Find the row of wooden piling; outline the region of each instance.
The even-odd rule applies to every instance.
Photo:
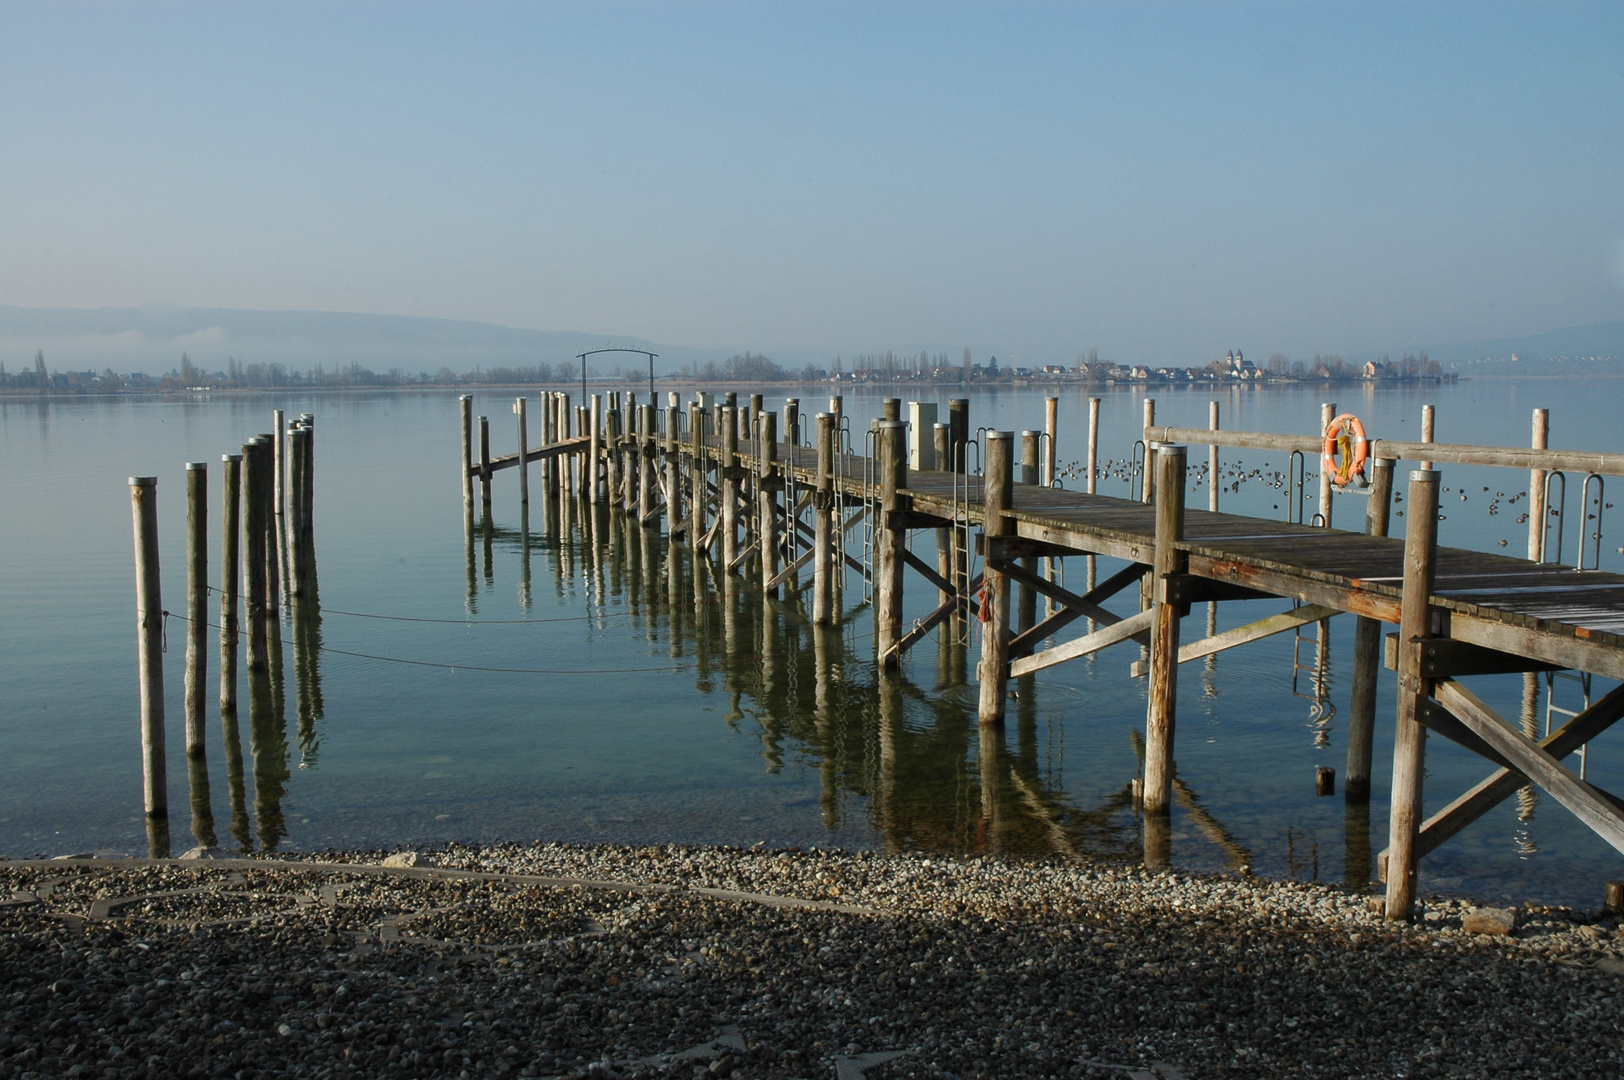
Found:
[[[304,414],[289,424],[279,409],[272,414],[276,433],[262,434],[245,442],[240,453],[222,455],[218,703],[222,716],[235,716],[238,705],[238,660],[242,627],[248,630],[244,659],[250,675],[265,671],[269,664],[272,628],[284,597],[289,606],[314,593],[314,415]],[[155,857],[169,852],[163,649],[165,610],[162,602],[156,477],[130,477],[137,597],[137,635],[144,801],[149,847]],[[208,594],[208,470],[206,462],[186,463],[187,525],[186,529],[187,641],[184,682],[184,737],[193,804],[208,802],[205,740],[206,686],[206,644],[210,610]]]

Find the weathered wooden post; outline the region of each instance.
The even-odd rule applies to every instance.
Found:
[[[935,529],[937,553],[937,573],[943,580],[956,585],[953,548],[955,530],[952,525]],[[952,471],[953,463],[950,424],[937,422],[933,427],[932,434],[937,465],[940,470]],[[952,593],[938,587],[938,605],[946,604],[952,597]]]
[[[840,395],[831,395],[829,402],[829,411],[834,418],[834,426],[837,433],[840,431],[843,420],[843,397]],[[836,448],[838,453],[838,443]]]
[[[584,504],[589,504],[592,484],[592,462],[589,455],[590,441],[573,451],[576,473],[574,490]],[[589,438],[591,418],[590,408],[585,404],[575,407],[575,420],[578,437]]]
[[[757,494],[757,529],[761,559],[761,569],[764,586],[773,581],[779,571],[779,535],[777,519],[777,493],[783,486],[777,467],[777,415],[770,412],[763,412],[759,419],[760,447],[756,482]],[[778,587],[774,585],[766,588],[766,595],[776,597],[779,593]]]
[[[313,414],[302,414],[300,419],[303,441],[301,492],[302,506],[300,522],[300,541],[306,548],[306,571],[314,571],[314,496],[315,446],[315,418]]]
[[[721,454],[718,472],[720,476],[720,516],[724,576],[730,572],[737,555],[737,519],[739,492],[738,459],[738,418],[736,405],[724,405],[721,410]]]
[[[1096,494],[1098,470],[1099,422],[1101,401],[1100,397],[1090,397],[1088,403],[1089,414],[1086,469],[1086,491],[1090,494]]]
[[[812,620],[815,626],[828,626],[833,622],[835,574],[839,571],[835,559],[834,535],[839,526],[833,488],[836,432],[834,415],[830,413],[819,413],[815,416],[817,445],[817,466],[814,511]]]
[[[1543,548],[1547,511],[1545,486],[1548,474],[1546,469],[1530,469],[1529,481],[1528,543],[1527,548],[1529,561],[1538,562],[1546,561]],[[1549,416],[1547,408],[1534,408],[1532,415],[1532,432],[1531,447],[1536,450],[1547,450],[1549,431]]]
[[[1425,404],[1422,409],[1421,438],[1422,443],[1434,443],[1435,415],[1435,406],[1431,404]],[[1419,464],[1421,469],[1430,471],[1433,467],[1433,461],[1421,461]]]
[[[637,515],[639,504],[642,468],[640,408],[635,402],[635,395],[628,392],[626,409],[624,415],[626,430],[622,440],[623,468],[622,509],[627,515]]]
[[[1047,440],[1044,451],[1041,481],[1043,487],[1053,487],[1057,472],[1058,407],[1059,397],[1050,396],[1045,398],[1045,431]]]
[[[971,431],[969,424],[969,398],[951,398],[948,404],[948,419],[953,457],[950,469],[963,475],[969,471],[966,447],[970,440]]]
[[[601,505],[603,499],[600,478],[600,468],[602,460],[603,428],[604,417],[602,395],[592,394],[590,406],[588,463],[588,500],[593,505]]]
[[[492,500],[492,482],[489,425],[488,417],[482,415],[478,417],[480,460],[479,468],[480,476],[482,513],[488,518],[491,512]]]
[[[237,653],[239,618],[238,612],[240,563],[239,546],[241,532],[240,517],[243,455],[238,454],[222,454],[222,470],[220,602],[220,676],[219,703],[222,713],[237,711]]]
[[[1141,438],[1145,440],[1144,474],[1141,494],[1143,502],[1149,503],[1154,500],[1155,467],[1152,460],[1155,456],[1154,449],[1150,442],[1148,432],[1155,424],[1155,399],[1146,397],[1142,405],[1143,413],[1142,417]]]
[[[881,418],[882,422],[901,421],[901,398],[888,397],[881,400],[882,409]]]
[[[622,430],[622,415],[618,407],[617,395],[612,394],[605,419],[604,457],[605,477],[605,502],[612,507],[618,502],[621,482],[620,455],[620,441]]]
[[[461,461],[462,483],[465,512],[471,512],[473,503],[473,477],[472,472],[473,424],[472,401],[471,395],[460,395],[459,402],[461,421]]]
[[[882,666],[894,666],[899,660],[896,647],[902,635],[903,582],[905,566],[903,555],[906,533],[899,520],[903,505],[907,466],[906,424],[896,419],[881,420],[878,432],[876,465],[879,483],[879,500],[875,520],[875,629],[876,651]],[[898,399],[886,399],[899,407]]]
[[[529,501],[527,411],[527,399],[521,396],[515,399],[513,410],[517,418],[517,433],[519,460],[519,473],[520,501],[522,506],[528,506]]]
[[[153,477],[130,477],[129,482],[131,492],[137,608],[138,652],[144,805],[151,857],[162,858],[169,856],[163,667],[164,612],[162,607],[157,510],[157,479]]]
[[[696,399],[689,404],[689,516],[691,520],[688,531],[688,542],[697,554],[699,547],[699,540],[706,534],[708,497],[707,482],[707,452],[705,438],[709,417],[702,401]]]
[[[783,410],[783,423],[785,440],[791,447],[797,447],[801,445],[801,421],[798,398],[786,398]]]
[[[1215,512],[1219,511],[1220,493],[1219,473],[1220,469],[1219,452],[1219,444],[1215,441],[1208,445],[1208,493],[1209,511]],[[1209,403],[1209,430],[1217,433],[1220,429],[1220,402],[1212,399]]]
[[[1024,486],[1037,486],[1040,476],[1040,445],[1042,433],[1030,430],[1021,432],[1020,464],[1017,482]],[[1031,628],[1036,622],[1036,592],[1025,584],[1017,586],[1017,599],[1016,632],[1021,633]],[[1021,568],[1035,575],[1037,568],[1037,558],[1025,557],[1020,562]]]
[[[978,719],[981,725],[1003,724],[1009,674],[1010,631],[1009,626],[1009,579],[989,563],[985,569],[983,581],[985,620],[982,635],[982,653],[978,669],[979,689]],[[989,557],[994,551],[993,540],[1011,533],[1013,527],[1004,515],[1013,505],[1013,432],[989,430],[986,434],[986,460],[984,464],[984,490],[983,532]]]
[[[1333,501],[1334,497],[1331,472],[1321,463],[1318,476],[1318,510],[1322,526],[1328,528],[1332,527]],[[1320,433],[1322,439],[1337,414],[1335,403],[1322,403]]]
[[[639,431],[637,445],[638,467],[638,490],[637,513],[639,523],[646,526],[651,515],[658,511],[655,504],[654,449],[655,406],[651,403],[639,406]]]
[[[1423,782],[1426,733],[1417,716],[1431,695],[1432,682],[1422,675],[1422,642],[1431,635],[1430,600],[1434,582],[1439,484],[1439,473],[1432,470],[1415,470],[1410,473],[1405,537],[1403,593],[1399,629],[1398,692],[1386,884],[1386,918],[1406,921],[1412,916],[1417,880],[1417,844],[1423,809]]]
[[[681,424],[680,395],[675,392],[669,392],[666,410],[666,428],[663,454],[667,511],[668,531],[674,534],[680,527],[683,521],[683,497],[680,485],[679,467],[680,463],[679,455]]]
[[[206,610],[208,589],[207,576],[207,466],[203,461],[186,464],[187,494],[187,643],[184,694],[186,747],[188,759],[202,758],[204,754],[204,733],[206,660],[204,653],[208,625]]]
[[[266,519],[270,501],[267,489],[270,473],[266,459],[269,448],[265,440],[256,438],[243,445],[242,510],[240,516],[243,533],[242,545],[245,617],[248,624],[248,642],[246,652],[246,668],[251,673],[267,670],[268,659],[266,591]]]
[[[568,394],[563,392],[555,392],[554,404],[556,410],[555,433],[557,440],[564,441],[570,437],[571,425],[570,399]],[[562,505],[568,503],[571,490],[570,470],[568,462],[564,456],[554,458],[557,495]]]
[[[1369,800],[1377,686],[1382,664],[1382,621],[1361,616],[1355,621],[1353,666],[1344,790],[1345,801],[1364,802]],[[1373,536],[1386,536],[1388,531],[1395,460],[1378,458],[1374,463],[1367,503],[1366,532]]]
[[[1187,558],[1176,546],[1183,539],[1187,447],[1175,444],[1160,445],[1154,463],[1157,471],[1153,600],[1154,612],[1151,629],[1144,786],[1144,808],[1147,814],[1166,814],[1171,803],[1180,620],[1184,606],[1168,600],[1169,578],[1182,572]]]
[[[309,473],[310,443],[311,435],[308,428],[299,425],[290,434],[289,461],[293,479],[290,492],[292,499],[289,509],[289,524],[291,539],[289,556],[292,590],[294,597],[304,597],[312,594],[310,577],[313,558],[313,545],[310,520],[312,479]]]

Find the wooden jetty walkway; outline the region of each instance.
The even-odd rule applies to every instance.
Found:
[[[494,472],[520,465],[521,497],[528,502],[530,463],[539,463],[544,493],[613,504],[701,550],[719,549],[728,588],[741,568],[772,593],[811,567],[812,622],[832,623],[845,565],[857,570],[872,593],[877,662],[884,668],[943,623],[982,622],[979,721],[1002,724],[1010,680],[1132,640],[1145,650],[1135,672],[1149,675],[1142,798],[1149,848],[1174,799],[1172,771],[1179,664],[1347,612],[1356,617],[1345,797],[1368,800],[1377,680],[1384,665],[1396,669],[1398,692],[1388,850],[1380,857],[1389,918],[1411,917],[1419,859],[1528,783],[1537,784],[1619,852],[1624,852],[1624,800],[1594,786],[1562,762],[1624,715],[1624,686],[1604,695],[1541,740],[1494,712],[1460,680],[1475,675],[1572,669],[1624,680],[1624,576],[1545,562],[1549,475],[1624,475],[1624,456],[1545,450],[1543,409],[1535,411],[1533,447],[1527,449],[1375,440],[1362,531],[1223,513],[1211,481],[1208,510],[1186,507],[1190,446],[1207,446],[1214,476],[1219,446],[1320,454],[1321,437],[1218,431],[1215,402],[1209,430],[1156,427],[1152,402],[1146,402],[1142,496],[1128,500],[1055,486],[1055,399],[1049,399],[1046,431],[971,433],[965,399],[951,401],[946,423],[936,423],[936,405],[885,400],[881,417],[855,432],[836,397],[827,412],[804,418],[794,398],[775,414],[760,399],[669,396],[664,410],[617,393],[572,406],[567,394],[543,394],[541,446],[493,459],[487,418],[478,418],[478,454],[471,398],[462,398],[461,468],[466,514],[472,519],[475,482],[488,509]],[[1442,547],[1437,544],[1441,463],[1529,469],[1529,559]],[[1484,780],[1423,821],[1422,782],[1428,730],[1469,748],[1493,767]],[[1192,605],[1264,598],[1287,599],[1294,608],[1226,631],[1185,643],[1180,624]],[[1090,556],[1089,584],[1081,594],[1057,584],[1041,564],[1069,556]],[[937,607],[910,627],[903,618],[902,596],[908,571],[936,593]],[[1405,535],[1387,536],[1400,460],[1420,463],[1404,480]],[[1090,490],[1098,474],[1097,400],[1092,403],[1085,476]],[[1121,617],[1101,604],[1130,587],[1139,593],[1139,613]],[[930,563],[910,550],[908,537],[919,529],[935,533],[937,557]],[[1128,568],[1096,583],[1094,556],[1125,560]],[[1330,521],[1333,499],[1328,475],[1319,477],[1319,521]],[[516,403],[520,447],[529,447],[526,401]],[[1089,630],[1056,644],[1056,634],[1080,619]],[[1035,598],[1042,595],[1048,614],[1037,619]]]

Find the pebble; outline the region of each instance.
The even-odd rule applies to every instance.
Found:
[[[1624,1033],[1616,1003],[1624,989],[1624,946],[1616,916],[1529,905],[1515,911],[1427,899],[1415,924],[1388,923],[1359,894],[1303,883],[1049,862],[757,849],[506,844],[418,851],[413,865],[381,866],[390,852],[325,852],[298,862],[219,858],[170,862],[92,859],[0,863],[0,1059],[0,1077],[200,1077],[820,1077],[1269,1077],[1618,1075]],[[1511,917],[1504,934],[1469,933],[1469,922],[1494,910]]]

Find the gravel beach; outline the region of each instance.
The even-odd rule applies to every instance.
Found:
[[[1428,901],[1415,924],[1388,924],[1363,897],[1316,885],[1062,864],[805,851],[508,845],[405,853],[327,853],[294,859],[67,859],[0,862],[0,1077],[870,1077],[1130,1077],[1134,1078],[1456,1076],[1618,1077],[1624,1074],[1624,940],[1617,915],[1536,907],[1482,912],[1459,900]]]

